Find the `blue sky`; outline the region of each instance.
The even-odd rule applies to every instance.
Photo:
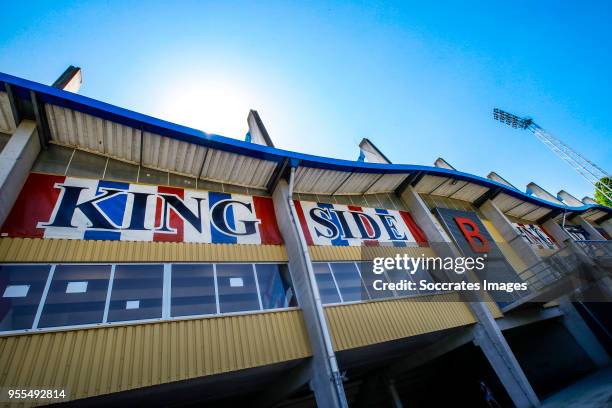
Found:
[[[3,6],[3,22],[0,26],[0,71],[49,84],[70,64],[83,67],[84,79],[81,94],[133,110],[230,137],[244,138],[248,108],[257,108],[277,147],[338,158],[355,159],[358,155],[357,143],[364,137],[370,138],[395,163],[431,164],[440,155],[458,169],[483,176],[493,169],[521,189],[533,180],[554,194],[562,187],[580,198],[593,192],[588,183],[527,132],[505,128],[492,120],[492,108],[497,106],[520,115],[531,115],[537,123],[607,170],[612,169],[612,79],[612,2],[527,1],[507,2],[313,2],[133,2],[129,1],[75,2],[57,0],[24,4],[12,1]]]

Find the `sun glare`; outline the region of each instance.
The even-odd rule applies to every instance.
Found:
[[[157,110],[156,115],[169,121],[201,130],[209,133],[213,133],[235,138],[243,139],[248,129],[246,119],[250,108],[254,108],[252,95],[246,88],[235,85],[239,82],[224,80],[210,80],[200,81],[196,80],[170,84],[160,99]]]

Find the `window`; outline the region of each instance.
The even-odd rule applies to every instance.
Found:
[[[172,266],[171,291],[171,317],[195,315],[200,315],[213,314],[217,313],[214,277],[214,269],[212,264],[178,264]]]
[[[196,189],[196,178],[188,177],[172,173],[169,173],[169,185],[189,189]]]
[[[322,304],[336,303],[340,302],[341,299],[338,293],[337,288],[330,271],[328,263],[314,263],[313,268],[315,276],[319,290]]]
[[[128,182],[137,182],[138,176],[138,166],[133,164],[111,159],[109,159],[104,177],[105,180],[110,180]]]
[[[42,328],[47,327],[69,326],[86,324],[101,323],[103,318],[111,269],[111,265],[58,265],[55,269],[49,290],[47,295],[38,327]]]
[[[0,332],[58,328],[157,319],[169,319],[190,316],[217,315],[221,313],[242,312],[276,309],[298,306],[287,264],[218,264],[194,263],[190,264],[129,264],[109,265],[105,264],[25,265],[0,265]]]
[[[373,262],[362,262],[357,264],[360,270],[363,281],[367,291],[371,299],[378,299],[389,298],[393,292],[386,290],[379,290],[381,291],[374,290],[374,283],[377,279],[385,283],[390,283],[385,273],[381,274],[373,274]]]
[[[31,171],[55,174],[64,175],[74,151],[74,149],[64,147],[52,144],[49,144],[47,149],[42,149]]]
[[[169,173],[149,168],[141,167],[140,170],[138,180],[141,183],[159,185],[159,184],[164,185],[169,185]]]
[[[163,270],[163,265],[116,265],[108,314],[108,321],[111,322],[162,318]]]
[[[16,266],[0,265],[0,330],[4,331],[30,329],[33,324],[42,295],[49,273],[50,265],[20,265]]]
[[[86,177],[98,179],[102,179],[106,165],[107,158],[102,156],[90,153],[80,150],[75,150],[74,154],[68,168],[67,175],[72,176]]]
[[[330,263],[331,268],[336,282],[342,296],[342,300],[345,302],[355,301],[368,300],[368,295],[363,286],[359,272],[355,263]]]
[[[270,264],[255,264],[259,288],[263,309],[271,309],[288,307],[297,305],[292,287],[288,269],[286,265]]]
[[[255,276],[252,264],[217,264],[216,268],[219,297],[220,311],[222,313],[244,311],[255,310],[259,310],[260,306],[255,279]]]

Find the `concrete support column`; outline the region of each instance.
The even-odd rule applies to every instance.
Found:
[[[476,308],[471,308],[475,314],[479,323],[475,326],[474,343],[479,346],[507,392],[516,407],[520,408],[525,407],[536,407],[540,406],[539,400],[498,326],[496,322],[491,318],[481,315]],[[479,310],[486,310],[490,317],[490,313],[486,307]]]
[[[548,219],[543,225],[551,236],[560,244],[564,243],[566,241],[571,239],[570,235],[553,219]]]
[[[294,217],[289,201],[290,195],[289,186],[285,180],[280,179],[272,195],[277,221],[283,238],[289,261],[289,265],[294,288],[302,311],[313,354],[311,370],[310,386],[314,393],[318,407],[341,408],[347,407],[346,398],[326,322],[325,315],[320,299],[307,246],[303,238],[299,223]]]
[[[559,303],[559,307],[563,314],[562,321],[565,327],[568,331],[596,365],[601,368],[605,367],[610,364],[610,357],[595,335],[593,333],[573,304],[566,299],[562,299]]]
[[[472,302],[467,303],[477,321],[475,328],[474,341],[478,344],[502,383],[513,402],[518,408],[529,407],[536,407],[540,405],[539,400],[526,377],[486,304],[482,301]],[[411,213],[420,227],[422,228],[437,256],[443,257],[450,256],[461,256],[460,252],[442,228],[436,221],[433,215],[418,193],[410,186],[402,193],[401,198],[407,205]]]
[[[437,221],[421,197],[412,186],[408,186],[404,191],[400,198],[406,205],[416,222],[423,231],[430,245],[435,252],[437,256],[444,257],[456,257],[461,255],[452,242],[448,235]]]
[[[481,205],[480,209],[485,216],[490,220],[506,241],[516,253],[525,263],[527,267],[529,267],[541,261],[540,257],[535,251],[522,237],[519,232],[515,229],[510,221],[497,207],[491,200],[487,200]]]
[[[612,237],[612,219],[609,219],[599,225],[603,228],[610,237]]]
[[[578,215],[573,218],[573,220],[578,222],[584,229],[589,235],[589,239],[592,240],[605,240],[605,239],[597,229],[581,216],[579,215]]]
[[[36,123],[29,120],[23,120],[19,125],[0,154],[0,225],[3,225],[24,183],[41,148],[36,128]]]

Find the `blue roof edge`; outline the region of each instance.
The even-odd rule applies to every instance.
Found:
[[[371,163],[331,158],[295,152],[252,143],[206,132],[153,117],[60,89],[0,72],[0,82],[15,86],[14,92],[21,97],[29,97],[29,91],[34,91],[42,102],[54,104],[153,133],[187,142],[262,159],[281,162],[288,158],[292,166],[302,166],[341,171],[356,171],[375,173],[405,173],[421,171],[434,176],[450,177],[478,184],[488,188],[501,188],[504,194],[547,208],[581,213],[593,208],[612,213],[612,208],[600,205],[588,204],[578,207],[571,207],[550,202],[486,178],[459,171],[429,166],[416,165]]]

